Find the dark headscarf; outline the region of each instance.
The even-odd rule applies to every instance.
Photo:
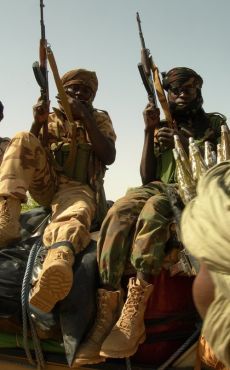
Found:
[[[200,90],[201,90],[202,84],[203,84],[203,80],[200,75],[199,75],[193,70],[189,68],[185,67],[177,67],[172,69],[166,73],[162,73],[163,80],[162,81],[163,87],[167,92],[171,85],[172,86],[180,86],[187,82],[191,81],[191,85],[195,87]]]
[[[169,101],[169,106],[173,117],[177,120],[181,120],[183,121],[193,117],[195,125],[196,119],[198,123],[198,121],[205,120],[204,112],[202,108],[203,102],[201,91],[203,80],[195,71],[189,68],[185,67],[175,67],[170,70],[166,73],[162,73],[162,78],[163,76],[162,82],[163,88],[167,91],[172,87],[174,88],[183,86],[184,84],[188,85],[197,89],[197,94],[196,98],[187,105],[184,109],[180,109],[175,102]],[[203,125],[207,125],[207,123],[203,123]]]

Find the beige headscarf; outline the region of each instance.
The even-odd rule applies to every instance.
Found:
[[[79,84],[79,83],[87,86],[91,89],[93,94],[92,99],[93,100],[96,94],[98,87],[98,80],[95,72],[80,68],[78,69],[72,70],[67,72],[62,76],[61,80],[64,87],[71,86],[69,85]]]
[[[211,168],[201,179],[198,184],[197,191],[197,197],[188,204],[183,212],[181,224],[182,240],[192,255],[206,264],[211,274],[215,287],[215,297],[208,310],[204,322],[203,329],[203,333],[206,339],[220,361],[222,361],[226,366],[230,366],[230,161],[225,161]]]

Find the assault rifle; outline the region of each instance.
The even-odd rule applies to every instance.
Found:
[[[139,33],[141,44],[141,63],[138,63],[138,69],[144,85],[147,92],[149,101],[153,102],[155,109],[157,106],[157,102],[152,73],[153,60],[149,49],[146,48],[143,34],[141,26],[141,22],[140,17],[138,12],[137,11],[136,16],[136,17],[138,25]]]
[[[46,50],[47,46],[47,42],[45,34],[45,28],[43,11],[44,5],[43,0],[40,0],[40,18],[41,34],[39,50],[39,62],[35,61],[32,66],[35,77],[37,82],[40,87],[41,96],[43,100],[49,102],[49,90],[48,79],[47,58],[47,52]],[[47,138],[47,125],[44,125],[43,130],[43,143],[46,144]]]
[[[180,234],[180,223],[182,211],[184,207],[183,203],[176,189],[171,186],[167,186],[167,194],[174,216],[176,235],[177,241],[179,242],[180,248],[179,257],[179,261],[175,264],[170,267],[170,272],[171,276],[175,275],[182,272],[189,276],[193,276],[197,274],[199,270],[199,264],[197,261],[182,244]]]
[[[140,17],[137,11],[136,16],[138,25],[139,33],[141,44],[141,63],[138,64],[138,68],[144,85],[147,92],[149,101],[153,103],[156,109],[157,107],[157,103],[156,94],[162,107],[167,123],[170,128],[174,128],[174,125],[165,94],[160,78],[158,69],[156,65],[153,61],[153,59],[149,49],[146,48],[143,34],[141,26],[141,22]]]

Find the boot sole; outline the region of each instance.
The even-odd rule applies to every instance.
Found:
[[[75,365],[81,366],[82,365],[87,365],[96,364],[100,363],[105,362],[105,358],[103,357],[94,357],[96,358],[84,359],[78,358],[73,361],[72,367],[75,367]]]
[[[100,352],[100,356],[107,358],[122,358],[129,357],[135,354],[140,344],[144,343],[144,342],[146,338],[146,334],[144,333],[141,338],[137,341],[134,347],[132,347],[129,351],[125,350],[127,351],[122,352],[122,350],[118,351],[120,352],[111,350],[104,352],[102,349]]]
[[[45,312],[50,312],[58,301],[63,300],[68,294],[72,286],[73,280],[73,273],[71,267],[65,268],[61,266],[50,266],[43,272],[41,276],[34,289],[30,298],[30,304]]]

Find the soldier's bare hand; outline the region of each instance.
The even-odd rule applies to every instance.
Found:
[[[145,123],[145,129],[153,129],[159,125],[160,119],[160,111],[158,108],[154,107],[153,103],[151,103],[149,102],[145,108],[143,112],[144,121]]]
[[[39,98],[37,103],[33,106],[33,110],[34,122],[39,125],[41,126],[46,123],[47,123],[49,114],[49,102],[42,100],[44,99]]]
[[[179,133],[175,130],[168,127],[161,127],[157,133],[157,139],[160,144],[161,145],[165,148],[169,149],[174,147],[174,135],[178,134]]]
[[[73,117],[74,120],[81,120],[83,121],[88,118],[87,117],[89,114],[89,110],[86,102],[82,101],[75,96],[71,96],[70,94],[67,95],[68,99],[68,103],[69,102]]]

